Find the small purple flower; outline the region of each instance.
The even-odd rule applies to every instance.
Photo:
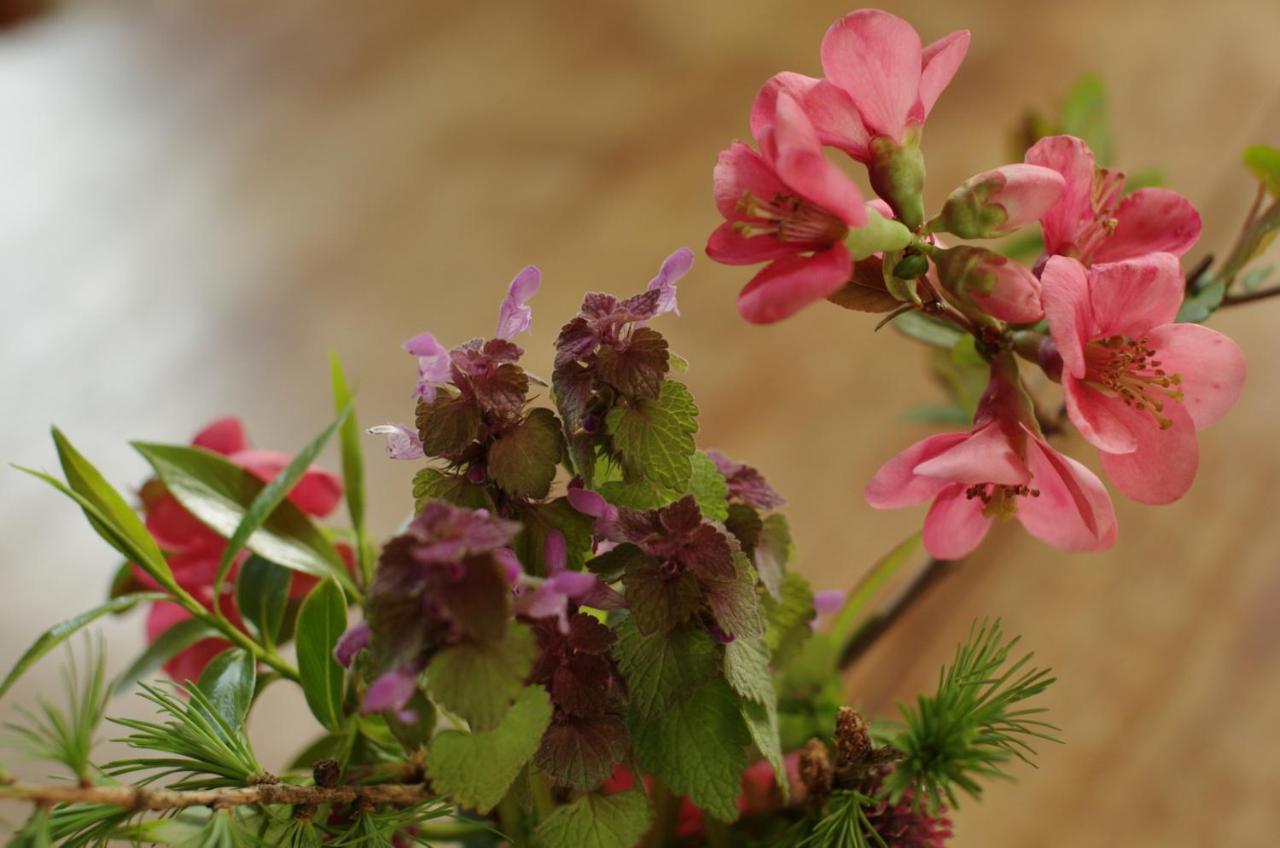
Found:
[[[567,560],[567,545],[566,540],[562,532],[553,529],[547,533],[544,543],[544,559],[548,577],[564,573]]]
[[[419,397],[429,403],[434,401],[437,388],[448,384],[451,378],[452,368],[450,353],[432,334],[424,332],[404,342],[404,349],[418,359],[419,378],[415,391],[415,397]]]
[[[416,687],[416,675],[402,668],[379,675],[368,687],[361,708],[362,713],[370,714],[390,710],[399,711],[403,709],[413,695]]]
[[[504,547],[494,550],[492,554],[495,560],[502,566],[505,578],[513,587],[517,585],[523,573],[523,568],[512,548]]]
[[[611,535],[619,516],[618,508],[608,502],[599,493],[582,488],[580,480],[577,480],[566,489],[566,496],[570,506],[578,512],[595,519],[595,535],[606,537]],[[604,553],[602,549],[597,553]]]
[[[688,273],[694,261],[694,254],[690,249],[681,247],[664,260],[657,276],[648,284],[647,291],[660,291],[655,315],[670,312],[680,315],[676,300],[676,283]]]
[[[519,334],[530,331],[532,319],[532,310],[526,303],[539,289],[541,277],[540,270],[535,266],[527,266],[519,272],[511,282],[506,296],[500,305],[499,316],[495,337],[509,342]]]
[[[530,618],[556,618],[561,633],[567,633],[569,628],[568,611],[570,601],[578,601],[594,592],[599,584],[595,575],[584,572],[563,570],[525,591],[516,599],[516,612]]]
[[[404,425],[396,424],[384,424],[369,428],[367,432],[373,435],[382,435],[386,437],[386,446],[388,455],[393,459],[402,460],[424,459],[425,455],[422,443],[417,433]]]
[[[352,661],[358,653],[369,645],[372,633],[369,626],[366,622],[362,621],[351,626],[340,638],[334,649],[334,659],[345,668],[350,668]]]

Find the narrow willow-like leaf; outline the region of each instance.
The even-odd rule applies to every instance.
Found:
[[[331,352],[330,360],[332,391],[335,415],[346,409],[350,410],[342,424],[339,432],[345,500],[355,536],[357,561],[364,584],[368,585],[372,581],[374,560],[366,549],[365,526],[365,498],[363,457],[360,439],[361,434],[354,406],[354,399],[341,363],[336,354]]]
[[[293,572],[258,556],[252,556],[241,566],[236,579],[237,606],[242,616],[256,631],[263,644],[269,648],[274,647],[282,629]]]
[[[212,705],[231,727],[243,725],[253,699],[256,687],[256,662],[250,654],[241,648],[229,648],[213,658],[201,674],[197,685],[208,697]]]
[[[125,694],[137,680],[151,673],[182,651],[203,639],[218,636],[220,632],[205,622],[195,619],[188,619],[178,622],[162,633],[116,680],[112,688],[116,695]]]
[[[231,536],[241,524],[242,519],[265,485],[249,472],[218,454],[196,447],[135,442],[133,446],[152,466],[161,480],[182,506],[220,535]],[[283,500],[268,514],[247,540],[247,548],[279,565],[316,576],[336,578],[345,586],[352,586],[351,578],[334,546],[304,513],[289,501]]]
[[[170,585],[172,579],[170,570],[159,547],[133,508],[106,480],[96,467],[81,454],[58,428],[54,427],[51,432],[67,482],[70,488],[92,502],[102,515],[100,519],[86,509],[86,515],[99,534],[124,554],[136,559],[140,566],[164,585]],[[125,547],[118,545],[112,538],[124,536],[130,544]],[[108,526],[114,531],[106,533]]]
[[[299,612],[295,638],[297,649],[300,680],[309,707],[314,715],[326,729],[337,730],[343,725],[343,668],[333,657],[334,646],[347,627],[346,598],[336,583],[325,581],[316,586],[304,601]]]
[[[72,635],[102,616],[130,609],[140,602],[164,599],[165,595],[161,593],[139,593],[113,599],[101,605],[57,624],[42,633],[22,655],[0,684],[0,697],[3,697],[22,675],[40,659]]]
[[[325,429],[292,458],[283,470],[260,490],[244,512],[224,549],[215,580],[215,595],[219,594],[236,557],[249,539],[281,504],[293,488],[301,479],[324,446],[351,413],[351,407],[349,403]]]
[[[829,632],[836,644],[843,644],[856,630],[854,626],[858,621],[867,603],[918,550],[921,540],[921,533],[917,533],[902,542],[880,560],[875,565],[849,595],[840,611],[836,615]]]

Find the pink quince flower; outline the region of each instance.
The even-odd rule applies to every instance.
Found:
[[[1085,439],[1100,450],[1104,471],[1120,491],[1140,503],[1165,504],[1181,498],[1192,484],[1198,465],[1197,431],[1217,421],[1239,398],[1247,372],[1243,352],[1230,338],[1196,323],[1174,323],[1186,289],[1178,258],[1168,253],[1156,253],[1137,259],[1095,265],[1088,270],[1076,259],[1051,256],[1042,273],[1043,297],[1051,335],[1063,362],[1062,380],[1069,417]]]
[[[1057,170],[1064,177],[1065,186],[1060,200],[1041,218],[1046,254],[1072,256],[1085,265],[1135,258],[1151,253],[1164,252],[1181,256],[1196,242],[1203,227],[1196,208],[1182,195],[1165,188],[1143,188],[1123,197],[1124,173],[1098,168],[1092,152],[1084,141],[1072,136],[1060,135],[1041,139],[1026,152],[1025,162]]]
[[[726,221],[710,236],[706,250],[714,260],[734,266],[770,261],[741,291],[738,301],[739,314],[752,323],[771,323],[784,319],[810,303],[821,300],[848,281],[852,267],[852,256],[843,241],[850,228],[864,225],[868,219],[860,190],[842,171],[826,159],[813,126],[796,101],[784,92],[777,95],[774,121],[755,134],[760,153],[737,141],[720,154],[714,173],[715,200]]]
[[[995,518],[1016,518],[1030,534],[1055,547],[1073,551],[1107,550],[1117,537],[1113,505],[1102,482],[1083,465],[1057,452],[1044,441],[1030,415],[1023,411],[1022,393],[999,359],[993,364],[992,381],[981,400],[973,429],[967,433],[948,433],[925,438],[893,458],[875,474],[865,489],[866,500],[875,509],[894,509],[933,501],[924,523],[923,540],[929,555],[939,559],[959,559],[969,554],[981,543]]]
[[[921,127],[940,95],[956,73],[968,49],[971,34],[966,30],[954,32],[923,48],[918,34],[908,22],[886,12],[871,9],[854,11],[830,26],[820,48],[825,80],[789,72],[776,75],[766,85],[751,112],[752,133],[772,121],[773,104],[779,93],[786,92],[802,104],[823,143],[842,149],[858,161],[869,162],[874,158],[870,143],[877,137],[887,137],[900,146],[907,140],[908,129]]]

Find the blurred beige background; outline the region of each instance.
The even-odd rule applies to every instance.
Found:
[[[490,332],[504,284],[526,262],[543,267],[529,367],[548,373],[551,340],[587,288],[636,292],[676,245],[700,246],[718,219],[709,196],[716,151],[745,132],[754,89],[777,69],[817,72],[820,35],[850,2],[277,2],[242,2],[77,4],[0,32],[0,437],[4,460],[55,468],[46,428],[55,421],[120,485],[136,485],[146,474],[126,439],[184,440],[215,415],[241,414],[258,446],[295,450],[329,419],[325,352],[336,349],[359,385],[362,423],[409,419],[413,364],[399,342],[427,328],[450,344]],[[1000,615],[1062,678],[1048,698],[1069,744],[1044,751],[1042,766],[957,812],[957,846],[1256,846],[1276,844],[1280,697],[1280,534],[1273,502],[1280,483],[1276,417],[1280,412],[1280,299],[1220,314],[1214,325],[1239,339],[1251,359],[1251,381],[1237,410],[1202,438],[1202,472],[1189,498],[1161,510],[1120,502],[1121,540],[1106,556],[1063,556],[1008,527],[903,622],[849,678],[850,700],[880,714],[927,685],[975,615]],[[926,145],[934,203],[965,176],[1006,160],[1006,132],[1024,105],[1047,107],[1081,72],[1097,71],[1109,81],[1121,167],[1157,167],[1205,213],[1206,237],[1189,259],[1225,247],[1251,195],[1237,153],[1249,141],[1280,142],[1280,3],[971,1],[886,3],[932,39],[960,26],[974,30],[970,55],[929,122]],[[916,349],[858,315],[820,306],[771,329],[748,327],[734,313],[735,294],[751,273],[701,260],[679,290],[683,319],[663,321],[702,408],[700,441],[760,465],[789,498],[805,571],[818,587],[847,587],[880,554],[917,527],[923,512],[872,513],[860,487],[885,458],[928,431],[898,417],[905,406],[937,399]],[[8,469],[0,474],[0,666],[7,668],[40,629],[99,600],[117,561],[67,501]],[[389,532],[406,513],[411,466],[384,460],[370,441],[369,481],[374,530]],[[265,763],[278,763],[301,743],[311,722],[300,702],[271,693],[275,710],[254,722]],[[115,668],[141,645],[138,615],[105,625]],[[58,660],[51,657],[0,707],[0,717],[55,684]]]

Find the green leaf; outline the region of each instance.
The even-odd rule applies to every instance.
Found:
[[[1089,74],[1078,80],[1067,93],[1061,108],[1061,130],[1063,134],[1075,136],[1083,139],[1093,151],[1098,165],[1106,167],[1112,162],[1112,142],[1105,87],[1101,79],[1097,75]]]
[[[882,263],[879,258],[871,258],[855,264],[852,277],[843,287],[827,297],[829,301],[846,309],[867,313],[881,313],[890,312],[902,305],[902,301],[898,300],[887,288],[884,277]]]
[[[575,510],[563,496],[543,503],[534,503],[522,505],[517,514],[512,517],[521,522],[524,528],[511,546],[529,574],[544,576],[547,572],[545,562],[545,542],[551,531],[560,531],[566,542],[566,566],[572,570],[581,570],[591,553],[594,523],[592,518]]]
[[[1255,267],[1240,276],[1239,281],[1240,287],[1246,292],[1250,292],[1259,288],[1272,274],[1275,266],[1268,265]]]
[[[269,482],[259,490],[241,516],[223,551],[214,585],[215,595],[219,593],[235,559],[250,538],[278,508],[309,468],[324,446],[337,430],[350,416],[351,408],[348,404],[322,432],[293,457],[289,463]]]
[[[551,409],[536,408],[516,427],[493,442],[488,451],[487,470],[490,477],[507,493],[521,498],[538,499],[547,495],[564,451],[564,441],[560,425]]]
[[[448,473],[434,468],[422,468],[414,475],[412,492],[415,499],[415,512],[421,512],[425,503],[431,500],[440,500],[463,508],[495,510],[495,506],[485,487],[472,483],[466,479],[465,475]]]
[[[866,605],[903,565],[910,561],[920,548],[922,536],[917,532],[900,543],[877,562],[849,595],[841,609],[834,618],[828,631],[837,643],[843,643],[851,637]]]
[[[521,691],[538,652],[532,633],[528,627],[519,623],[512,623],[501,641],[493,643],[463,642],[443,649],[433,657],[427,669],[428,689],[433,699],[445,709],[465,719],[475,731],[485,731],[497,727]]]
[[[786,666],[812,634],[811,623],[815,616],[812,593],[808,583],[801,575],[791,571],[783,578],[779,599],[766,598],[764,602],[767,621],[766,641],[769,647],[773,664],[780,668]]]
[[[667,488],[683,488],[689,480],[692,472],[692,457],[695,451],[693,435],[697,429],[697,408],[687,388],[681,383],[665,381],[657,400],[639,399],[630,406],[615,407],[606,416],[606,427],[630,477],[642,477]]]
[[[163,586],[172,587],[173,581],[170,569],[159,547],[133,508],[106,480],[96,467],[80,454],[60,430],[54,426],[51,431],[68,486],[96,507],[99,514],[95,515],[86,509],[86,515],[100,536],[127,557],[136,562]]]
[[[990,380],[990,365],[977,351],[973,337],[966,334],[958,337],[950,351],[932,351],[930,361],[935,378],[941,383],[954,404],[967,412],[971,420],[981,397]]]
[[[31,666],[72,635],[103,616],[131,609],[140,602],[159,600],[168,597],[161,593],[140,593],[113,599],[99,606],[57,624],[42,633],[21,656],[0,684],[0,698],[4,695]]]
[[[265,486],[258,478],[218,454],[200,448],[150,443],[134,443],[134,447],[146,458],[169,491],[195,517],[221,535],[228,536],[234,533],[251,505]],[[333,545],[305,514],[286,499],[281,502],[248,539],[247,548],[265,558],[282,566],[320,577],[333,577],[349,588],[352,584],[351,577]]]
[[[704,596],[692,571],[682,570],[670,575],[660,561],[642,554],[628,559],[622,579],[632,616],[642,633],[666,632],[686,622],[701,609]]]
[[[1186,297],[1174,321],[1182,323],[1200,323],[1208,319],[1220,306],[1225,294],[1226,286],[1225,280],[1218,278],[1202,286],[1194,293]]]
[[[629,735],[625,721],[616,712],[588,717],[563,714],[554,721],[543,736],[542,743],[534,759],[534,764],[558,783],[583,791],[589,791],[598,787],[612,775],[616,765],[626,760],[630,750]]]
[[[431,738],[436,722],[436,709],[433,703],[426,698],[420,690],[416,689],[404,708],[413,719],[412,723],[401,720],[401,715],[394,711],[386,711],[383,715],[387,728],[409,755],[425,749]]]
[[[229,648],[214,657],[204,669],[197,684],[201,691],[205,693],[214,709],[223,717],[230,726],[243,726],[254,696],[257,676],[255,660],[248,652],[240,648]]]
[[[1254,145],[1246,148],[1243,154],[1243,161],[1245,165],[1273,197],[1280,198],[1280,148],[1273,147],[1268,145]]]
[[[252,625],[265,646],[273,647],[280,635],[289,598],[292,574],[289,570],[258,556],[251,556],[239,570],[236,580],[237,607],[245,621]]]
[[[296,638],[300,682],[309,708],[322,725],[331,730],[338,730],[343,725],[343,669],[333,656],[334,648],[347,626],[346,599],[341,589],[331,581],[323,581],[316,586],[304,600],[298,615]]]
[[[186,619],[178,622],[166,630],[154,641],[149,644],[146,649],[114,682],[113,690],[116,695],[125,694],[136,681],[156,670],[179,653],[204,639],[221,636],[219,631],[211,625],[197,619]]]
[[[724,647],[724,675],[727,682],[742,698],[762,704],[773,703],[776,699],[769,667],[769,651],[764,638],[738,638]]]
[[[544,848],[633,848],[649,828],[652,815],[649,801],[642,791],[633,789],[607,795],[591,793],[580,797],[568,804],[559,807],[537,826],[536,834]]]
[[[928,345],[949,351],[954,347],[957,340],[962,336],[962,332],[952,325],[924,314],[914,309],[901,315],[892,320],[892,326],[903,335]]]
[[[772,766],[784,805],[789,801],[789,781],[783,758],[776,701],[772,698],[762,703],[746,699],[741,702],[742,717],[753,741],[762,756]]]
[[[596,360],[596,368],[601,378],[629,398],[658,398],[662,384],[669,369],[669,356],[668,343],[661,334],[649,327],[639,327],[634,329],[624,348],[609,344],[600,346]]]
[[[433,402],[419,401],[416,414],[416,423],[426,456],[448,456],[460,454],[474,441],[479,438],[483,425],[481,412],[472,401],[443,389]]]
[[[698,451],[691,458],[692,472],[688,482],[688,494],[692,494],[704,518],[714,521],[723,522],[727,520],[729,512],[727,482],[714,463],[705,453]],[[684,496],[687,492],[680,492],[674,500]]]
[[[694,804],[722,821],[732,821],[738,817],[737,800],[741,790],[741,777],[747,761],[745,748],[752,740],[740,713],[736,696],[722,679],[713,676],[677,700],[667,709],[651,718],[631,721],[631,733],[640,769],[660,776],[677,794],[687,796]]]
[[[641,635],[633,618],[627,618],[618,626],[614,652],[620,670],[628,684],[629,710],[641,719],[654,718],[667,710],[687,692],[716,676],[718,659],[711,639],[704,629],[690,628],[649,635]]]
[[[365,526],[365,488],[361,434],[354,406],[354,399],[341,363],[336,354],[330,353],[331,381],[335,416],[345,409],[351,409],[340,427],[339,438],[341,451],[344,494],[348,512],[356,539],[356,552],[361,574],[365,585],[371,582],[374,562],[366,549]]]
[[[795,547],[787,520],[781,513],[774,513],[764,518],[753,554],[753,560],[760,580],[771,597],[775,599],[780,597],[782,583],[786,574],[786,565],[793,559]]]
[[[483,814],[493,808],[503,797],[519,772],[534,754],[551,719],[552,707],[547,691],[539,686],[528,686],[496,729],[475,734],[446,729],[431,740],[426,767],[432,786],[461,805]]]

